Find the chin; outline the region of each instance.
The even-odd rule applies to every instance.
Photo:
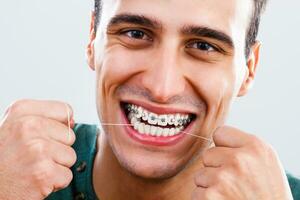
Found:
[[[121,153],[115,152],[115,155],[121,166],[125,171],[134,176],[141,179],[154,180],[158,181],[168,179],[174,177],[184,169],[186,165],[186,163],[176,163],[171,160],[162,159],[150,158],[145,159],[144,157],[140,157],[132,155],[122,155]]]

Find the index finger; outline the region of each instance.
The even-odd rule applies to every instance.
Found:
[[[38,100],[22,99],[24,100],[19,100],[15,102],[8,108],[6,121],[7,120],[9,120],[18,118],[30,115],[33,115],[52,119],[68,125],[69,120],[70,120],[70,124],[74,124],[73,115],[73,111],[72,107],[68,104],[63,102],[58,101],[46,100]]]
[[[227,126],[223,126],[223,127],[218,128],[213,135],[213,140],[216,146],[225,147],[229,147],[236,148],[241,147],[248,143],[251,136],[251,135],[235,128]]]

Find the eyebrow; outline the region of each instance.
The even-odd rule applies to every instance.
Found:
[[[230,48],[234,48],[234,44],[232,38],[224,32],[217,30],[204,26],[186,25],[180,30],[181,34],[186,35],[192,35],[198,37],[205,37],[217,40],[222,42],[229,46]],[[113,16],[109,22],[107,27],[116,26],[123,23],[134,24],[142,26],[153,29],[162,29],[162,23],[157,20],[153,18],[145,17],[147,16],[137,14],[123,13],[124,14],[120,14]]]
[[[230,48],[234,48],[234,44],[232,38],[224,32],[209,28],[210,27],[200,26],[185,26],[181,29],[181,33],[185,35],[192,35],[200,37],[205,37],[221,41],[222,42],[229,46]]]
[[[154,19],[152,19],[143,15],[129,14],[119,14],[111,18],[111,19],[108,24],[108,27],[113,26],[115,26],[124,23],[134,24],[143,26],[154,29],[160,29],[162,28],[162,24],[156,20]]]

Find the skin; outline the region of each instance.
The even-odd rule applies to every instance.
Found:
[[[73,115],[71,107],[62,102],[54,101],[45,101],[31,100],[23,99],[15,102],[8,108],[0,125],[0,157],[1,161],[0,170],[0,199],[11,200],[20,200],[27,199],[38,200],[43,199],[48,196],[51,192],[59,190],[68,186],[71,181],[73,176],[70,167],[76,162],[76,154],[74,150],[71,146],[75,140],[75,135],[73,131],[68,129],[68,119],[66,109]]]
[[[97,145],[98,151],[95,159],[93,171],[93,184],[95,191],[100,198],[105,200],[126,199],[134,200],[197,199],[263,199],[293,199],[283,170],[276,153],[270,145],[255,136],[231,127],[224,126],[227,114],[235,97],[245,95],[253,83],[259,56],[260,43],[253,44],[250,56],[246,59],[244,53],[245,37],[252,5],[250,0],[196,0],[170,0],[166,1],[152,0],[105,0],[102,19],[96,35],[94,29],[94,15],[91,20],[90,41],[86,51],[89,65],[96,73],[97,108],[101,122],[120,123],[121,119],[120,101],[133,101],[146,104],[159,109],[170,108],[190,113],[194,113],[197,117],[189,132],[214,140],[211,146],[207,141],[188,136],[174,146],[161,147],[142,145],[128,138],[123,127],[104,127],[104,131],[98,138]],[[54,101],[20,100],[10,105],[0,124],[0,199],[12,200],[27,199],[43,199],[51,193],[68,186],[72,179],[71,166],[76,162],[76,155],[71,146],[75,140],[74,132],[69,130],[67,110],[73,115],[72,109],[63,102]],[[160,30],[130,23],[109,23],[114,16],[124,13],[143,15],[158,22]],[[218,39],[206,36],[197,36],[180,32],[181,28],[189,25],[206,27],[221,32],[229,37],[233,45]],[[145,32],[132,34],[132,29]]]

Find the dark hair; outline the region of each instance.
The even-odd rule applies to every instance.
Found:
[[[248,57],[250,53],[250,49],[252,45],[256,42],[256,40],[258,33],[261,15],[265,8],[268,0],[253,0],[254,2],[254,7],[252,13],[252,14],[247,32],[246,31],[245,52],[246,58]],[[95,18],[95,25],[94,29],[96,33],[96,31],[98,26],[101,18],[102,4],[102,0],[94,0],[95,2],[94,6]]]

